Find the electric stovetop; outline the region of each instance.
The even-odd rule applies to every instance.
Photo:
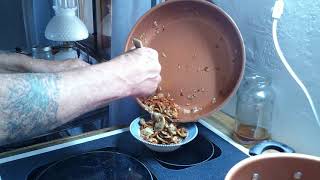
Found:
[[[168,153],[156,153],[149,150],[144,145],[133,138],[129,132],[128,128],[118,129],[110,131],[99,131],[99,133],[91,134],[78,138],[72,137],[53,144],[44,144],[21,153],[17,153],[11,156],[3,157],[0,160],[0,180],[24,180],[47,179],[135,179],[149,179],[160,180],[181,179],[222,180],[225,176],[231,167],[241,160],[247,157],[247,155],[206,127],[210,126],[203,121],[197,124],[199,129],[199,133],[195,140],[183,146],[176,151]]]

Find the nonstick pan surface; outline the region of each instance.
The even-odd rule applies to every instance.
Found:
[[[132,42],[133,38],[137,38],[141,40],[144,46],[152,48],[158,51],[160,63],[162,67],[161,73],[162,79],[160,84],[161,90],[165,95],[169,93],[170,95],[181,108],[179,115],[180,121],[195,121],[200,118],[220,109],[235,92],[238,87],[244,71],[245,61],[245,54],[243,41],[240,32],[232,19],[222,10],[213,4],[209,2],[198,0],[172,0],[161,4],[153,8],[141,17],[130,33],[124,50],[127,51],[134,47]]]

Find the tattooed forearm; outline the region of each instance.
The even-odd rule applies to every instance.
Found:
[[[60,123],[57,118],[59,90],[57,83],[59,76],[58,74],[15,74],[13,75],[0,75],[0,84],[1,82],[0,91],[0,145],[10,143],[41,134],[55,127]]]

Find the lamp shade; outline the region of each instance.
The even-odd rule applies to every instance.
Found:
[[[76,16],[75,12],[77,8],[58,8],[56,6],[52,7],[54,8],[56,14],[49,22],[46,28],[45,33],[45,37],[50,40],[55,41],[77,41],[82,40],[88,38],[88,31],[84,23]]]

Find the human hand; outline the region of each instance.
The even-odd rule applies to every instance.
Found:
[[[158,52],[150,48],[140,48],[138,49],[132,50],[118,57],[120,63],[122,67],[121,73],[124,75],[124,79],[130,91],[130,95],[137,96],[146,96],[154,93],[158,86],[161,80],[160,72],[161,70],[161,66],[158,59]]]
[[[24,68],[26,72],[45,73],[59,72],[68,71],[84,67],[89,66],[89,64],[79,59],[70,59],[62,61],[52,61],[37,59],[32,59],[32,60],[24,62]]]
[[[64,71],[80,68],[89,66],[90,64],[87,63],[82,60],[78,59],[67,59],[69,60],[59,61],[50,61],[54,63],[54,66],[52,66],[52,71],[56,71],[56,72],[60,71]]]
[[[62,61],[51,61],[40,59],[34,59],[28,56],[22,54],[8,53],[4,53],[0,54],[0,73],[27,73],[31,72],[36,73],[44,73],[57,72],[66,71],[70,70],[84,67],[89,66],[89,64],[79,59],[70,59]]]

